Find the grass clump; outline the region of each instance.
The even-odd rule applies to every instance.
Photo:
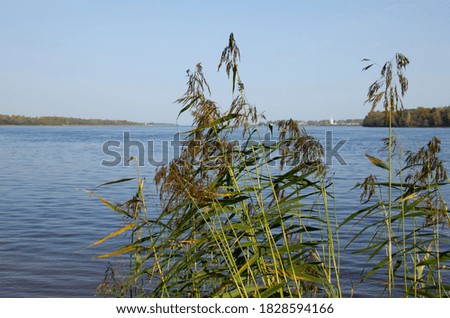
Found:
[[[390,132],[385,141],[386,161],[367,154],[367,158],[386,174],[381,182],[375,172],[356,186],[362,189],[361,200],[364,206],[337,225],[336,209],[333,196],[329,192],[333,185],[324,161],[324,150],[320,142],[291,120],[280,121],[277,127],[258,125],[262,117],[246,98],[244,85],[239,72],[240,52],[232,33],[219,61],[218,71],[224,69],[231,82],[232,92],[229,107],[223,112],[211,98],[211,91],[200,62],[193,71],[187,71],[187,90],[177,101],[181,108],[179,115],[188,112],[193,117],[192,129],[183,134],[183,144],[178,156],[156,171],[155,181],[161,204],[160,210],[148,211],[144,191],[145,179],[140,177],[136,158],[137,174],[137,190],[133,198],[122,204],[115,204],[90,191],[106,205],[124,217],[123,227],[92,245],[125,233],[129,233],[129,243],[113,252],[100,256],[104,258],[118,256],[127,257],[128,271],[124,273],[111,266],[99,288],[99,294],[126,297],[342,297],[341,281],[339,228],[356,222],[363,227],[352,238],[349,244],[357,242],[364,236],[370,237],[369,244],[356,252],[368,254],[368,263],[374,264],[364,272],[361,281],[365,281],[374,275],[385,278],[386,296],[449,297],[449,288],[444,279],[450,256],[448,248],[448,209],[439,188],[447,182],[448,176],[440,157],[440,140],[435,138],[416,152],[400,152],[392,127],[396,114],[403,109],[402,98],[409,85],[404,73],[409,61],[402,53],[383,65],[379,79],[369,87],[367,102],[372,104],[372,111],[382,102]],[[101,186],[131,181],[127,178],[107,183]]]
[[[292,120],[280,122],[277,127],[278,139],[270,143],[264,141],[258,122],[261,117],[246,99],[244,86],[239,73],[240,53],[232,33],[228,45],[222,53],[218,69],[224,67],[232,85],[232,99],[228,110],[221,112],[217,104],[209,98],[211,92],[200,63],[193,72],[187,71],[187,90],[176,102],[181,105],[180,115],[189,111],[193,118],[193,128],[184,134],[184,141],[179,157],[157,170],[155,181],[161,198],[161,212],[148,212],[143,193],[143,179],[138,177],[138,191],[134,198],[121,206],[103,200],[109,207],[124,215],[126,222],[125,226],[107,238],[126,232],[131,232],[131,243],[102,257],[130,254],[130,274],[119,282],[111,271],[102,285],[103,291],[117,293],[121,296],[180,297],[291,297],[340,296],[338,259],[335,252],[336,232],[328,210],[328,186],[321,144]],[[265,133],[274,134],[273,126],[267,126]],[[110,288],[118,284],[122,287]]]

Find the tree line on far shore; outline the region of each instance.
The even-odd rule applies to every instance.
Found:
[[[435,107],[431,108],[419,107],[415,109],[404,109],[393,117],[393,127],[450,127],[450,106],[446,106],[444,107]],[[381,111],[372,111],[367,115],[363,121],[363,126],[368,127],[387,127],[388,125],[385,113]]]
[[[44,125],[53,126],[74,125],[144,125],[144,123],[140,123],[124,120],[112,120],[90,119],[73,118],[69,117],[52,116],[34,117],[30,117],[19,115],[4,115],[0,114],[0,125]]]

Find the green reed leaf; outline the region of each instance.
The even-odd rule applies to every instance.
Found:
[[[268,298],[274,296],[278,296],[278,294],[277,292],[281,290],[288,285],[288,282],[285,281],[274,285],[264,290],[260,295],[261,298]]]
[[[131,215],[125,210],[121,208],[116,204],[112,203],[105,199],[100,196],[94,192],[89,190],[81,189],[87,193],[96,197],[109,208],[115,211],[128,217],[131,217]]]
[[[115,181],[107,182],[95,187],[94,190],[104,186],[109,185],[120,183],[127,182],[131,180],[133,180],[136,178],[122,178],[124,179],[120,179]]]
[[[109,258],[115,256],[116,256],[134,251],[136,251],[138,247],[130,245],[132,246],[126,246],[115,251],[110,253],[104,254],[100,256],[95,257],[99,259]]]
[[[378,167],[382,168],[386,170],[390,170],[389,166],[383,161],[382,160],[375,157],[371,156],[367,154],[365,154],[366,156],[372,164]]]

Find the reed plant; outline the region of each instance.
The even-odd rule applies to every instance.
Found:
[[[403,151],[399,146],[399,141],[392,129],[393,124],[403,107],[402,98],[408,88],[408,81],[403,73],[410,61],[404,55],[397,53],[394,60],[386,62],[381,69],[380,76],[369,88],[367,101],[372,104],[371,112],[380,103],[382,103],[389,129],[388,136],[384,141],[384,149],[387,153],[387,162],[366,153],[366,155],[372,164],[386,171],[387,176],[380,182],[376,174],[372,174],[356,186],[362,189],[361,200],[365,207],[347,217],[341,225],[342,226],[356,218],[359,222],[370,220],[350,241],[355,243],[362,234],[370,233],[371,240],[367,246],[358,250],[358,253],[368,253],[368,261],[377,259],[374,266],[364,273],[362,280],[366,280],[374,274],[386,269],[386,288],[388,296],[416,296],[438,297],[449,296],[449,286],[444,283],[442,271],[448,269],[449,250],[441,251],[441,245],[449,247],[448,235],[449,221],[448,210],[440,189],[447,182],[448,178],[443,162],[439,157],[441,141],[435,137],[417,151]],[[371,63],[362,70],[367,70],[376,63]]]
[[[98,244],[125,232],[130,233],[130,242],[126,246],[100,257],[111,257],[125,254],[129,256],[129,273],[120,277],[112,268],[101,285],[101,293],[119,296],[182,297],[340,297],[339,258],[335,214],[330,211],[328,202],[334,200],[328,190],[331,184],[327,177],[327,170],[323,160],[324,150],[320,142],[291,120],[281,121],[276,128],[269,124],[264,128],[258,124],[262,117],[246,98],[244,85],[239,72],[240,51],[231,33],[228,43],[221,56],[217,70],[224,69],[231,82],[231,106],[224,112],[210,99],[211,91],[201,64],[197,64],[195,71],[187,71],[187,90],[177,101],[181,108],[179,115],[189,111],[193,119],[192,129],[184,133],[183,147],[178,157],[157,170],[155,179],[161,203],[160,211],[148,211],[143,188],[144,178],[137,177],[138,191],[132,199],[121,205],[115,204],[90,191],[109,207],[124,216],[124,226],[94,244]],[[263,134],[279,135],[273,142],[267,142]],[[108,184],[131,181],[125,178]]]
[[[400,53],[381,67],[380,77],[369,88],[367,101],[374,108],[382,102],[389,128],[385,144],[387,161],[367,153],[367,159],[386,174],[373,173],[355,187],[362,189],[362,208],[348,216],[339,224],[333,194],[333,181],[324,162],[324,150],[320,142],[291,120],[280,121],[277,126],[260,124],[264,117],[248,102],[239,69],[240,52],[232,33],[220,58],[217,71],[224,70],[231,83],[230,105],[223,111],[211,98],[212,93],[200,62],[193,71],[187,70],[186,92],[176,101],[180,106],[179,116],[188,112],[192,117],[192,128],[184,133],[181,151],[170,163],[157,169],[154,181],[161,208],[148,210],[145,182],[136,159],[137,176],[105,183],[101,187],[127,182],[137,182],[136,194],[128,201],[118,204],[101,197],[95,189],[86,192],[96,197],[108,207],[123,216],[123,226],[90,246],[96,245],[117,236],[127,234],[129,241],[118,249],[99,257],[104,258],[119,257],[126,270],[111,265],[99,288],[99,294],[123,297],[342,297],[339,228],[355,223],[364,225],[348,243],[353,244],[369,233],[370,243],[356,252],[367,254],[369,267],[363,273],[362,282],[373,276],[386,277],[386,296],[448,297],[450,287],[445,283],[450,259],[448,227],[450,222],[447,207],[440,189],[449,180],[440,155],[440,140],[435,138],[417,151],[403,152],[392,128],[397,113],[403,108],[402,99],[409,85],[404,72],[410,61]],[[371,63],[363,69],[368,70],[375,64]]]

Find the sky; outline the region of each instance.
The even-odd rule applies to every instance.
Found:
[[[186,71],[201,62],[212,91],[211,98],[225,111],[232,99],[231,85],[224,72],[216,72],[221,53],[227,44],[229,34],[233,32],[241,52],[240,73],[250,103],[272,120],[292,118],[300,120],[363,118],[371,107],[364,103],[369,85],[378,78],[379,69],[375,68],[362,72],[364,58],[369,58],[381,65],[399,52],[407,56],[411,62],[406,72],[410,84],[404,103],[406,108],[446,106],[450,104],[450,0],[420,1],[405,0],[355,1],[334,1],[196,0],[160,1],[138,0],[0,0],[0,114],[34,116],[64,116],[84,118],[120,119],[142,122],[175,123],[180,107],[175,102],[185,91]],[[190,123],[190,115],[183,115],[177,123]]]

